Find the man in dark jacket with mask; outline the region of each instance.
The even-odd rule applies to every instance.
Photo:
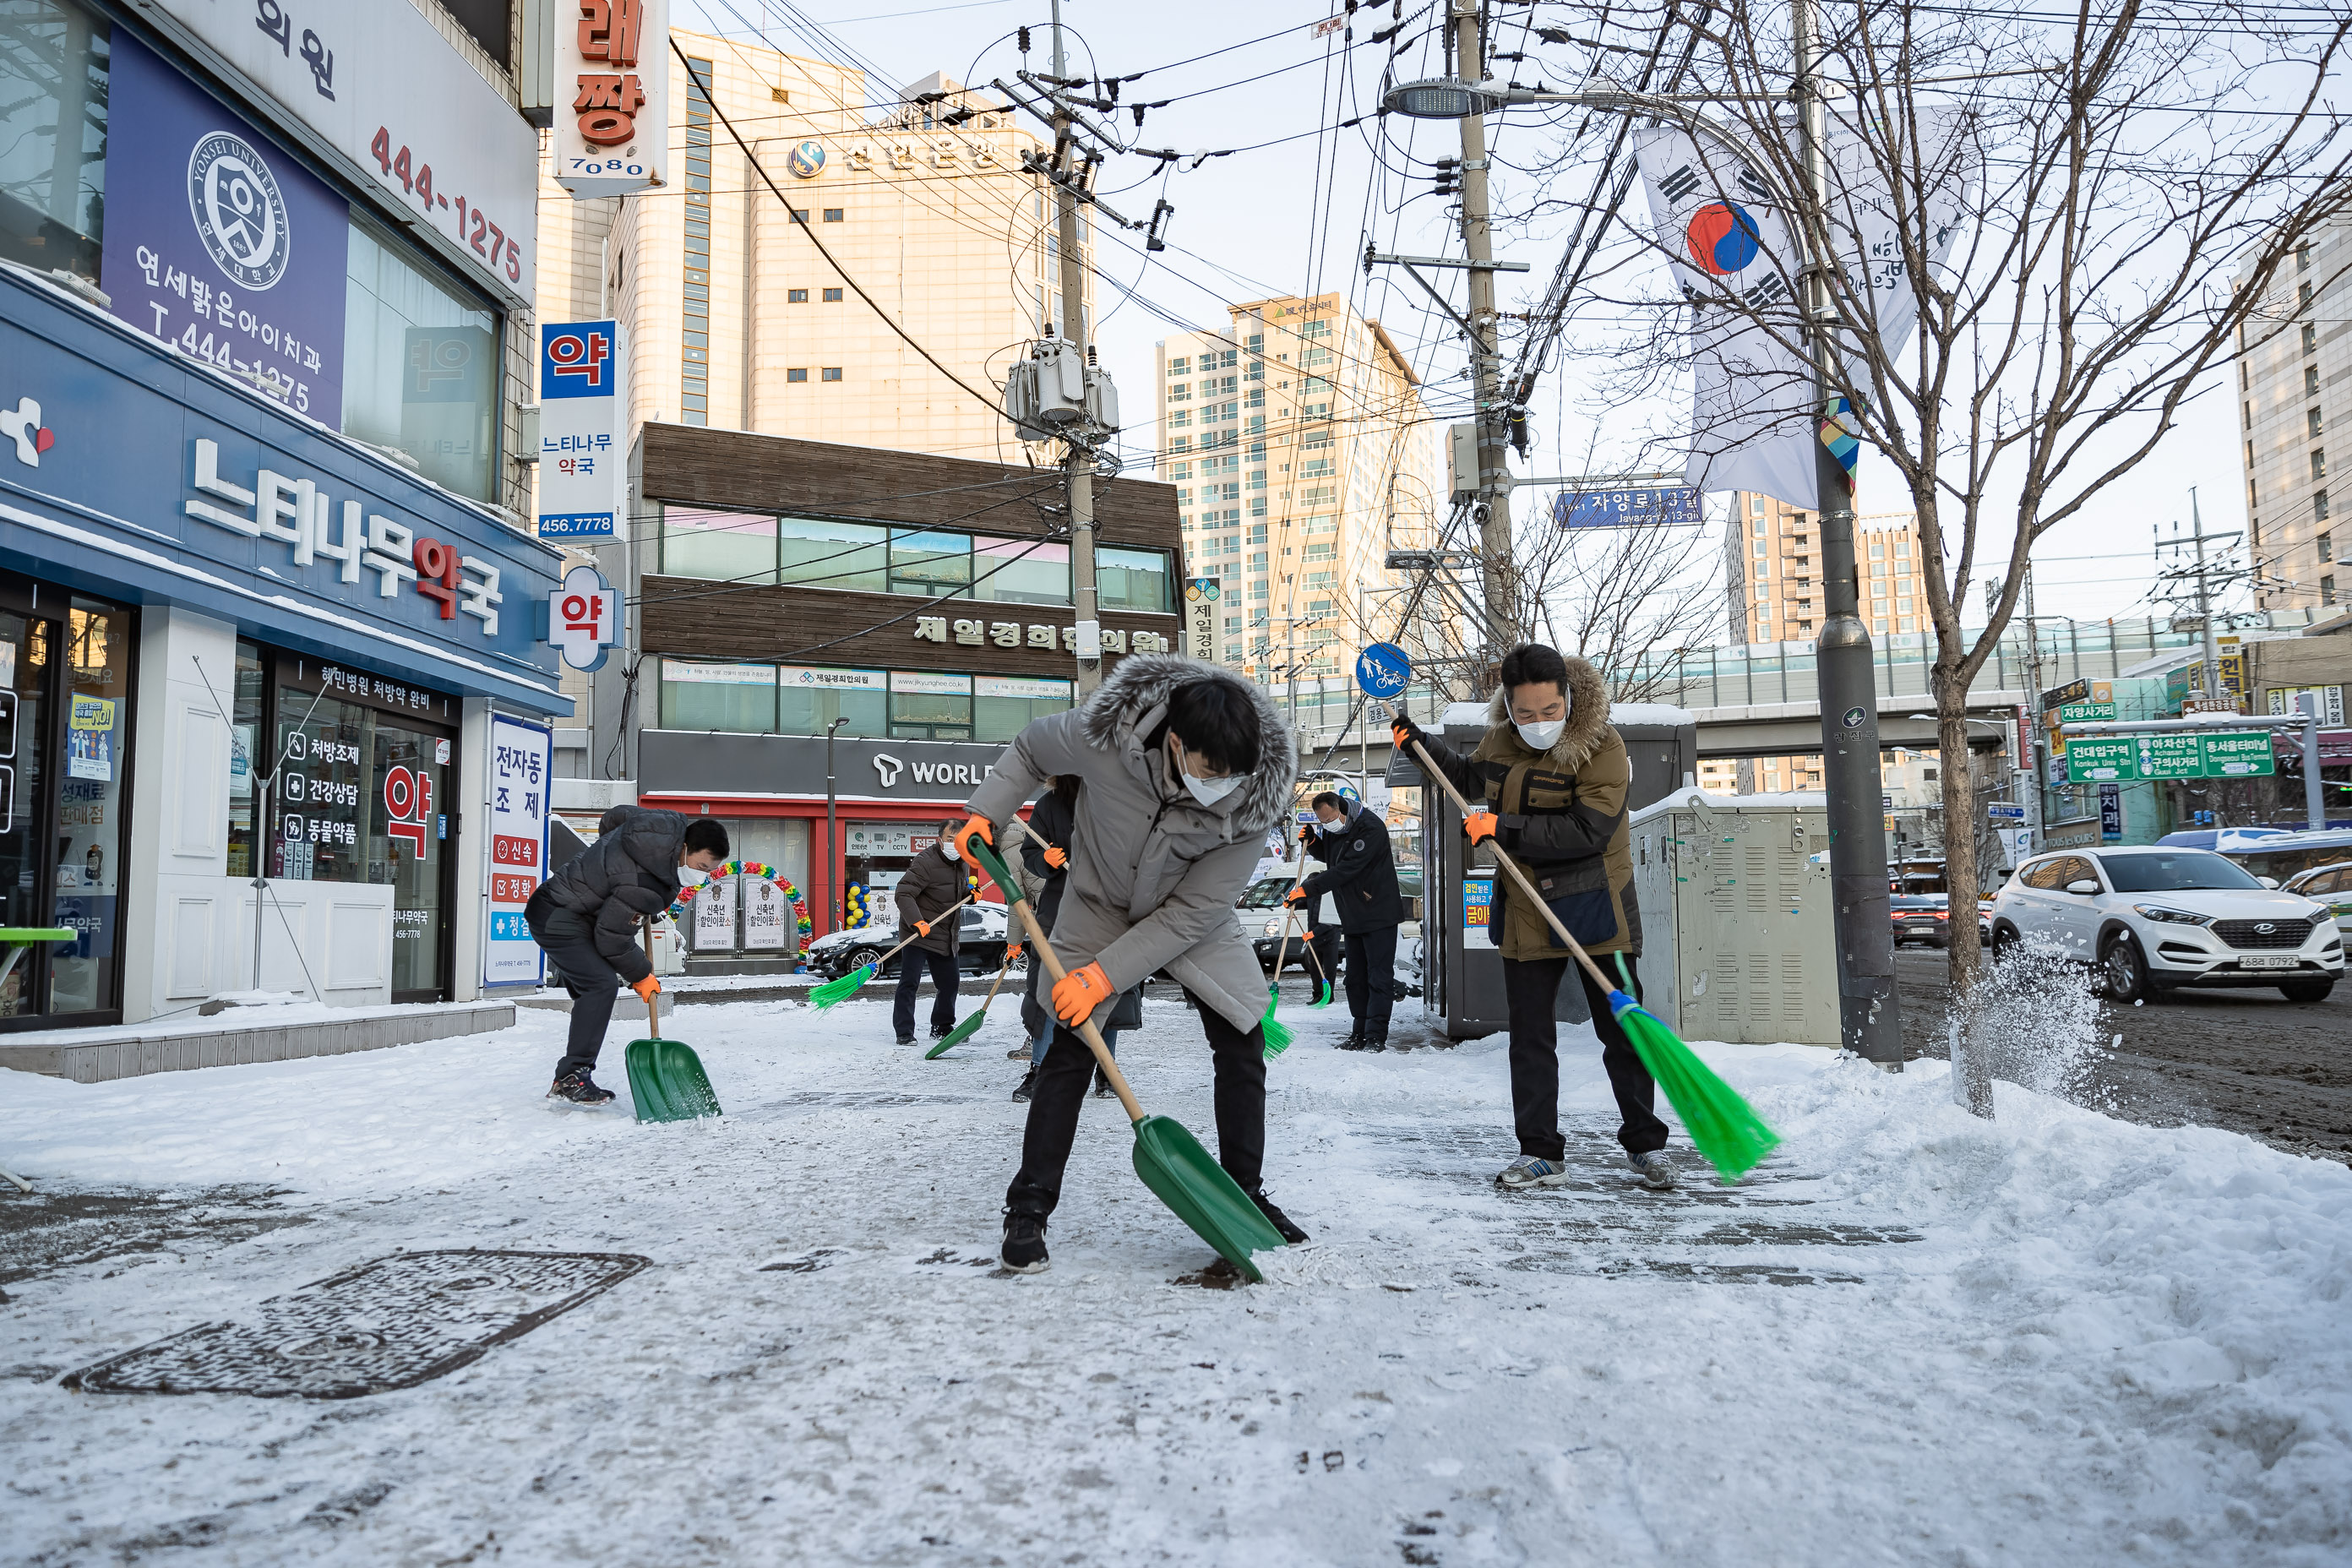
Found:
[[[1127,655],[1082,707],[1029,723],[973,795],[959,839],[1004,843],[1003,827],[1048,776],[1081,778],[1070,836],[1068,882],[1049,937],[1067,974],[1049,990],[1056,1016],[1066,1025],[1108,1021],[1120,994],[1162,971],[1181,984],[1196,1006],[1212,1052],[1219,1163],[1291,1243],[1307,1238],[1260,1191],[1265,1142],[1265,974],[1232,913],[1258,861],[1265,833],[1283,815],[1296,773],[1292,734],[1264,691],[1232,670],[1175,656]],[[1007,1193],[1002,1262],[1016,1273],[1046,1268],[1045,1223],[1056,1206],[1094,1058],[1074,1028],[1058,1028],[1039,1071],[1028,1113],[1021,1167]]]
[[[548,1095],[578,1104],[597,1105],[615,1098],[590,1077],[623,983],[648,999],[661,989],[637,938],[638,921],[661,916],[680,893],[679,868],[707,872],[729,856],[729,838],[723,825],[708,817],[689,818],[675,811],[621,805],[604,815],[596,841],[535,889],[524,910],[527,925],[548,958],[551,973],[572,998],[567,1049]]]
[[[938,846],[921,852],[893,890],[901,935],[915,934],[915,941],[902,952],[892,1014],[898,1045],[914,1045],[914,1011],[921,982],[928,969],[936,992],[930,1022],[930,1037],[936,1041],[953,1029],[960,975],[957,955],[961,911],[954,909],[970,892],[965,870],[956,855],[952,838],[956,823],[942,824]]]
[[[1326,868],[1304,879],[1296,896],[1309,900],[1325,896],[1345,946],[1344,982],[1354,1028],[1339,1048],[1385,1051],[1393,1002],[1395,951],[1402,908],[1390,837],[1381,816],[1328,790],[1315,796],[1311,804],[1318,819],[1305,853]]]

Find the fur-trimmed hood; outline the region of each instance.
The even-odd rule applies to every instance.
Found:
[[[1222,805],[1227,838],[1263,834],[1286,813],[1297,773],[1297,752],[1291,732],[1279,710],[1262,689],[1228,668],[1177,655],[1129,655],[1121,658],[1080,710],[1087,741],[1103,750],[1117,750],[1129,742],[1139,746],[1164,717],[1169,695],[1176,686],[1205,679],[1222,681],[1248,697],[1258,716],[1261,732],[1258,758],[1244,786]]]
[[[1557,770],[1572,774],[1601,745],[1610,731],[1610,703],[1605,684],[1589,662],[1578,657],[1564,656],[1570,710],[1562,734],[1544,757]],[[1526,752],[1530,751],[1517,734],[1508,711],[1508,688],[1498,687],[1489,700],[1489,736],[1479,751],[1482,755],[1499,740]]]

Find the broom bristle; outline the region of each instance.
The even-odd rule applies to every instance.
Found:
[[[1269,1005],[1261,1020],[1265,1043],[1263,1053],[1265,1059],[1271,1059],[1288,1048],[1294,1039],[1294,1032],[1286,1026],[1277,1021],[1275,1016],[1278,1001],[1278,986],[1269,986]]]
[[[811,991],[810,999],[812,1005],[819,1009],[829,1007],[856,993],[874,973],[874,965],[863,965]]]
[[[1685,1125],[1694,1146],[1717,1168],[1725,1185],[1732,1184],[1764,1159],[1780,1142],[1745,1100],[1716,1074],[1674,1032],[1622,991],[1610,994],[1611,1011]]]

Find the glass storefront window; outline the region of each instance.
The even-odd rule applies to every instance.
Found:
[[[890,737],[905,739],[965,740],[972,738],[972,677],[928,672],[893,672],[890,677]]]
[[[848,719],[839,734],[879,738],[887,736],[887,675],[883,671],[783,667],[778,670],[778,732],[790,735],[823,735],[835,719]]]
[[[0,0],[0,257],[41,271],[66,270],[95,285],[100,279],[105,194],[110,47],[109,24],[72,0]]]
[[[1167,554],[1159,551],[1107,547],[1097,550],[1097,577],[1098,604],[1101,608],[1161,613],[1173,611]]]
[[[91,1012],[114,1006],[122,845],[121,833],[130,714],[129,643],[126,614],[76,595],[65,621],[67,730],[58,805],[56,924],[79,932],[75,943],[58,946],[52,954],[51,1013]]]
[[[888,589],[887,531],[882,527],[801,518],[784,518],[780,521],[781,583],[847,590],[884,593]]]
[[[662,574],[753,584],[772,584],[777,579],[777,523],[772,517],[727,512],[700,511],[671,507],[664,509],[659,568]]]
[[[969,586],[971,579],[972,537],[957,533],[899,530],[892,531],[889,546],[890,592],[930,596],[954,593]]]
[[[660,660],[660,716],[662,728],[761,733],[773,731],[776,724],[776,670],[770,665],[678,659],[666,657]]]
[[[47,926],[49,903],[42,872],[46,836],[37,805],[46,794],[48,774],[47,622],[0,611],[0,668],[7,678],[0,683],[0,740],[12,755],[0,770],[6,789],[0,798],[0,893],[8,924],[22,927]],[[11,1016],[41,1011],[37,997],[41,969],[39,949],[26,949],[0,984],[0,1014]]]
[[[343,433],[405,455],[425,477],[460,494],[479,500],[497,500],[499,317],[442,279],[394,240],[380,236],[354,214],[348,237],[343,407]]]
[[[1068,546],[1063,543],[982,537],[973,538],[972,595],[975,599],[1011,603],[1065,605],[1071,603]]]
[[[234,700],[231,743],[230,810],[226,871],[231,878],[250,878],[253,874],[253,822],[256,771],[263,771],[273,759],[259,755],[265,686],[262,652],[256,644],[241,640],[237,645],[237,665]]]
[[[1064,680],[980,676],[974,678],[974,740],[1010,743],[1030,721],[1072,706],[1072,682]]]

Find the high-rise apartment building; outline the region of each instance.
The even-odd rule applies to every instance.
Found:
[[[629,331],[631,426],[649,418],[985,459],[1019,458],[1020,444],[993,404],[1009,359],[1061,313],[1059,248],[1042,181],[1021,171],[1023,153],[1041,146],[1007,109],[938,74],[908,87],[899,105],[869,120],[863,72],[719,37],[673,31],[693,70],[670,55],[671,184],[625,197],[577,200],[542,177],[541,318],[551,321],[616,317]],[[1091,245],[1090,217],[1081,215],[1082,246]]]
[[[1737,542],[1727,533],[1727,576],[1744,604],[1748,642],[1812,641],[1826,616],[1827,602],[1817,515],[1761,494],[1735,492],[1734,523]],[[1856,554],[1864,616],[1874,637],[1930,631],[1916,520],[1911,513],[1859,515],[1856,520]]]
[[[1220,584],[1215,656],[1268,683],[1323,682],[1342,674],[1363,642],[1396,637],[1399,581],[1382,563],[1390,547],[1428,546],[1443,496],[1437,434],[1421,401],[1416,374],[1379,323],[1358,315],[1339,294],[1266,299],[1232,307],[1226,327],[1170,336],[1160,344],[1156,393],[1160,476],[1177,486],[1189,576]]]
[[[2334,430],[2340,468],[2346,458],[2344,435],[2352,428],[2352,320],[2341,307],[2352,291],[2352,220],[2339,217],[2294,254],[2272,280],[2269,295],[2239,334],[2238,386],[2248,506],[2247,542],[2255,568],[2255,604],[2265,609],[2306,609],[2340,603],[2328,474],[2328,437]]]

